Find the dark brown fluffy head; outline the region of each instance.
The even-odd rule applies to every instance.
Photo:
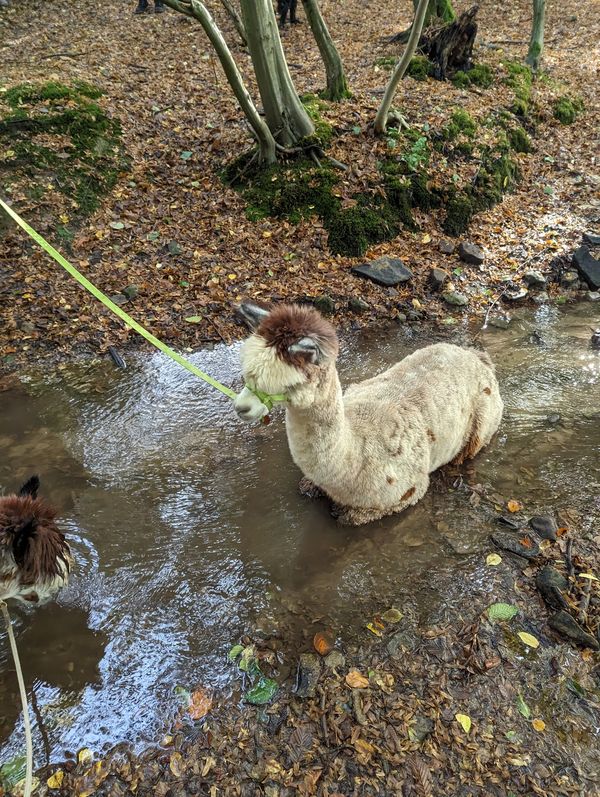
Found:
[[[59,530],[55,522],[56,512],[43,500],[33,496],[33,491],[0,498],[0,560],[8,554],[12,556],[19,574],[20,584],[31,585],[45,582],[62,573],[62,564],[69,569],[70,559],[70,550],[64,536]]]
[[[309,362],[319,362],[324,359],[336,359],[339,349],[338,339],[334,327],[312,307],[293,305],[279,305],[261,317],[255,331],[257,335],[261,336],[269,347],[273,347],[283,360],[294,366],[301,366]]]

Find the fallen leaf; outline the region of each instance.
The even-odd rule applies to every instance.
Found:
[[[189,160],[192,156],[193,153],[190,151],[182,151],[180,155],[181,159],[185,160]]]
[[[326,656],[333,648],[333,639],[329,634],[322,632],[318,632],[314,635],[313,642],[313,648],[322,656]]]
[[[120,221],[112,221],[108,223],[110,227],[116,230],[120,230],[124,228],[124,223]]]
[[[535,730],[539,732],[543,732],[545,729],[546,725],[544,721],[541,719],[537,718],[532,721],[532,726]]]
[[[368,679],[364,676],[360,674],[357,670],[351,670],[345,677],[346,684],[352,688],[364,688],[368,687],[369,683]]]
[[[586,579],[594,581],[599,581],[599,580],[595,575],[585,572],[587,573],[579,573],[577,577]]]
[[[58,769],[48,778],[46,782],[48,787],[51,789],[58,789],[61,787],[64,777],[64,770]]]
[[[233,661],[243,652],[244,648],[243,646],[238,644],[232,647],[227,656],[230,661]]]
[[[385,612],[381,615],[381,619],[390,624],[395,624],[399,622],[403,617],[403,613],[397,609],[392,607]]]
[[[422,236],[421,242],[425,244],[429,243],[431,241],[431,237],[430,234],[426,233]]]
[[[202,316],[198,315],[194,315],[196,316],[191,316],[184,318],[185,322],[196,324],[201,322],[202,320]]]
[[[530,719],[531,715],[530,708],[525,702],[521,694],[519,692],[516,703],[518,711],[521,715],[527,719]]]
[[[490,566],[495,566],[499,565],[502,561],[501,556],[496,553],[490,553],[486,558],[486,564]]]
[[[82,748],[77,755],[77,760],[79,764],[84,764],[92,761],[93,757],[92,751],[88,748]]]
[[[169,767],[172,773],[176,777],[181,777],[183,773],[184,769],[183,759],[181,753],[175,752],[170,755]]]
[[[526,632],[518,632],[519,637],[525,645],[535,649],[539,646],[539,640],[532,635]]]
[[[212,696],[207,690],[200,688],[192,693],[190,704],[188,708],[188,712],[191,718],[195,720],[202,719],[211,709],[213,700]]]
[[[313,736],[307,726],[298,726],[292,733],[289,740],[290,756],[294,763],[299,763],[302,759],[308,749],[312,746],[313,740]]]
[[[368,623],[367,622],[366,627],[370,632],[379,637],[383,636],[382,635],[382,632],[372,623]]]
[[[272,679],[262,676],[258,681],[256,685],[246,692],[243,699],[248,703],[255,705],[265,705],[273,698],[278,689],[278,683]]]
[[[456,721],[460,724],[466,734],[469,734],[472,724],[470,716],[462,713],[456,713],[455,716]]]
[[[512,619],[519,611],[518,607],[504,603],[495,603],[487,608],[487,614],[489,619],[493,620],[506,621]]]
[[[507,508],[509,512],[514,513],[518,512],[519,511],[523,508],[522,504],[515,500],[509,500],[507,503]]]

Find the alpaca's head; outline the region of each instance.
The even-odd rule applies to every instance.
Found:
[[[70,566],[70,551],[64,536],[55,523],[56,512],[38,496],[39,480],[35,475],[25,483],[17,494],[0,497],[0,598],[6,589],[15,596],[32,588],[43,588],[59,579],[66,579]]]
[[[238,310],[253,331],[242,347],[241,360],[244,379],[249,389],[272,395],[284,394],[292,404],[302,393],[305,398],[316,390],[324,370],[334,367],[338,351],[338,340],[334,327],[313,308],[295,305],[281,305],[269,310],[245,301]],[[236,411],[245,420],[257,420],[265,414],[265,408],[250,391],[244,389],[235,403]]]

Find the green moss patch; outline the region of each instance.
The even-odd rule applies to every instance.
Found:
[[[572,124],[575,120],[584,110],[584,104],[580,98],[571,98],[565,95],[555,100],[552,106],[553,116],[562,124],[567,125]]]
[[[483,64],[474,64],[470,70],[466,71],[460,70],[455,73],[452,79],[453,84],[460,88],[469,88],[472,86],[477,86],[483,88],[489,88],[494,82],[493,72],[490,66]]]
[[[452,114],[449,122],[440,132],[440,137],[446,141],[455,141],[461,135],[469,139],[474,138],[477,128],[477,124],[471,115],[466,111],[462,109],[456,109]]]
[[[322,118],[322,111],[328,108],[327,103],[313,94],[305,94],[300,97],[301,101],[312,121],[315,127],[315,132],[311,138],[322,146],[325,147],[329,145],[333,134],[333,130],[331,125]]]
[[[506,63],[507,76],[504,81],[514,91],[514,99],[510,110],[517,116],[527,116],[531,99],[532,88],[533,84],[533,74],[529,66],[515,61]]]
[[[426,80],[428,77],[433,75],[434,66],[430,60],[423,56],[414,56],[410,62],[406,74],[416,80]]]
[[[0,175],[4,184],[22,189],[31,199],[38,201],[50,191],[56,191],[69,199],[67,207],[69,219],[86,216],[96,209],[101,199],[114,185],[119,174],[126,166],[121,143],[121,129],[118,121],[111,119],[95,101],[102,93],[96,88],[79,80],[67,85],[51,81],[43,84],[20,84],[9,89],[0,97]],[[63,238],[68,239],[72,232],[64,227]]]
[[[530,138],[526,132],[522,127],[518,126],[507,131],[507,135],[510,148],[514,151],[520,153],[529,153],[533,150]]]

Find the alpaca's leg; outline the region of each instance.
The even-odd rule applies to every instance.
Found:
[[[316,485],[312,481],[305,477],[303,477],[298,484],[298,489],[301,495],[313,499],[325,497],[325,493]]]

